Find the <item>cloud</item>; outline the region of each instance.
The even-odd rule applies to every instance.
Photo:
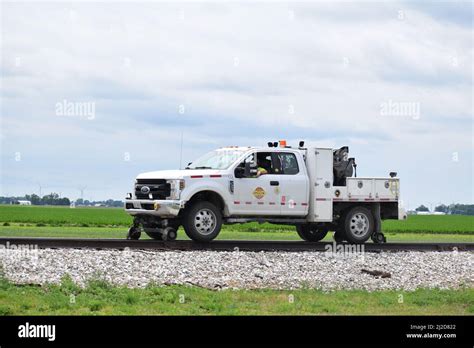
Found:
[[[411,202],[446,200],[472,201],[472,32],[465,4],[389,3],[260,3],[251,5],[239,3],[144,3],[139,7],[132,3],[58,3],[44,4],[4,3],[2,19],[2,167],[2,193],[23,194],[35,188],[38,179],[77,197],[77,184],[88,185],[90,198],[122,198],[135,174],[145,171],[178,167],[181,133],[184,137],[183,162],[221,145],[264,145],[269,140],[281,138],[334,147],[349,145],[361,164],[359,169],[367,175],[384,175],[393,168],[399,171]],[[55,104],[65,101],[95,103],[95,118],[62,117],[55,114]],[[420,117],[381,115],[381,105],[390,101],[418,103]],[[14,162],[15,152],[22,152],[22,162]],[[452,152],[459,152],[459,162],[452,161]],[[445,167],[442,178],[433,175]],[[131,161],[124,161],[124,153],[130,153]]]

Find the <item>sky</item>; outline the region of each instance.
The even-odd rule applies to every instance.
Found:
[[[0,134],[1,154],[0,195],[4,196],[56,192],[73,199],[83,197],[90,200],[121,199],[131,190],[136,175],[147,171],[178,168],[201,155],[222,145],[263,146],[269,141],[285,139],[291,146],[304,139],[307,145],[338,148],[348,144],[351,156],[356,158],[359,176],[386,176],[391,170],[399,173],[404,207],[411,210],[422,204],[435,207],[439,203],[473,203],[473,39],[471,2],[391,2],[363,1],[286,3],[281,1],[181,2],[55,2],[1,2],[1,107]]]

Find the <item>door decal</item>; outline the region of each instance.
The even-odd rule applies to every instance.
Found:
[[[253,192],[254,197],[257,197],[255,198],[260,199],[264,197],[266,192],[265,191],[263,188],[259,187],[257,187]]]

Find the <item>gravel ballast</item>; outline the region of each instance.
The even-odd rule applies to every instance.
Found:
[[[352,289],[379,290],[413,290],[423,288],[455,289],[461,287],[474,287],[474,252],[415,252],[344,254],[317,252],[260,252],[170,251],[59,249],[36,249],[27,251],[5,250],[0,251],[0,258],[4,276],[12,282],[20,284],[36,284],[59,283],[64,275],[68,275],[78,284],[83,285],[90,279],[103,279],[112,284],[133,287],[144,287],[151,283],[158,285],[187,284],[213,289],[233,288],[238,289],[255,289],[260,288],[283,289],[314,288],[325,290]]]

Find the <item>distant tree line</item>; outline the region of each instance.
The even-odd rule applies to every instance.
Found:
[[[101,205],[109,207],[123,207],[124,203],[123,201],[110,199],[103,201],[92,201],[80,199],[77,199],[75,202],[76,205],[81,206],[90,206]]]
[[[442,204],[437,206],[436,206],[434,210],[435,212],[439,212],[447,214],[458,215],[474,215],[474,204],[468,205],[470,204],[454,204],[448,205]],[[421,205],[419,207],[415,209],[415,211],[420,212],[427,212],[431,211],[426,207],[427,206]]]
[[[51,193],[42,197],[35,194],[27,195],[19,197],[4,197],[0,196],[0,204],[14,204],[19,201],[22,200],[30,201],[32,205],[43,205],[66,206],[70,206],[72,201],[66,197],[61,197],[56,193]],[[123,202],[119,200],[114,200],[110,199],[103,201],[93,201],[78,199],[73,203],[77,206],[97,206],[97,205],[109,207],[123,207]]]

